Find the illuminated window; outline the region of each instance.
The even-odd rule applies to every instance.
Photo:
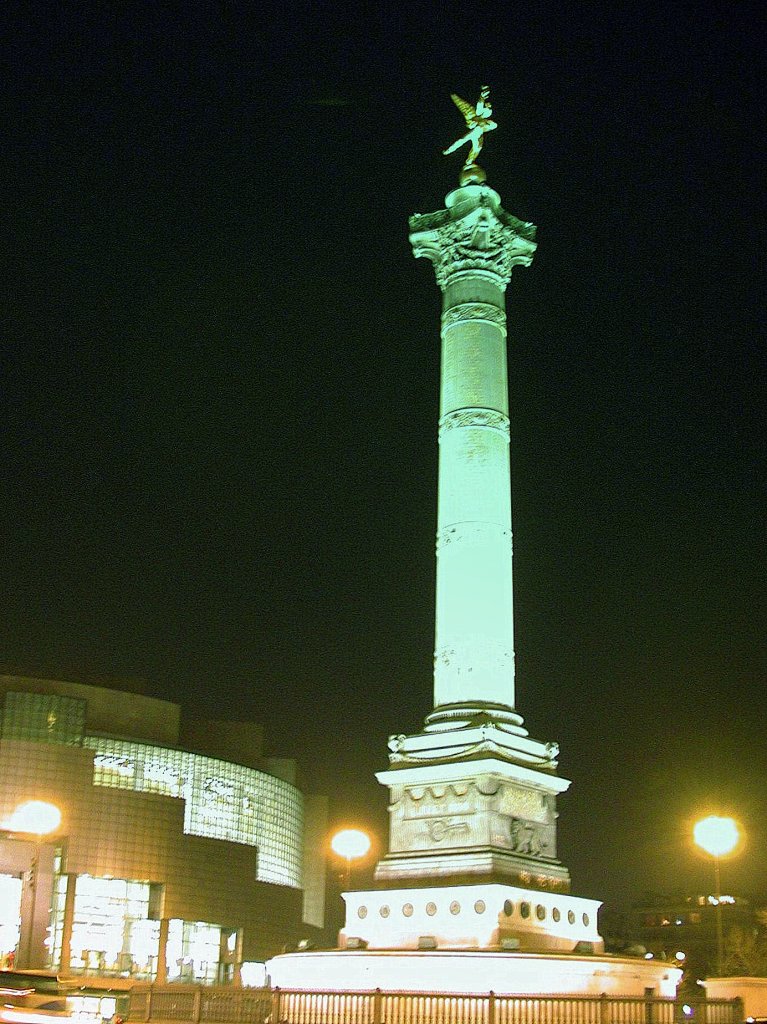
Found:
[[[203,922],[193,922],[171,919],[169,925],[166,952],[168,972],[168,981],[191,983],[212,983],[218,980],[218,969],[221,947],[221,927]]]
[[[156,970],[159,935],[159,922],[149,917],[154,910],[158,895],[150,883],[119,879],[80,875],[76,881],[71,952],[71,968],[76,972],[87,972],[113,976],[128,976],[136,978],[151,978]],[[62,877],[58,880],[56,901],[62,908],[66,879]],[[60,930],[55,928],[55,962],[60,962]]]
[[[0,874],[0,956],[5,958],[18,947],[19,937],[19,926],[21,914],[22,881],[21,877],[8,874]]]
[[[303,835],[303,800],[300,792],[292,785],[267,773],[194,753],[136,742],[86,735],[84,745],[94,751],[94,785],[158,794],[185,800],[184,832],[243,844],[258,848],[257,880],[296,887],[302,885]]]

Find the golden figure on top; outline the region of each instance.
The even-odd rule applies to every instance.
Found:
[[[469,130],[461,137],[443,151],[444,156],[450,154],[466,143],[470,143],[470,150],[461,172],[460,179],[461,185],[485,180],[485,173],[475,162],[482,148],[485,134],[497,127],[497,123],[491,119],[492,109],[489,99],[489,86],[483,86],[477,104],[473,106],[455,94],[451,94],[451,98],[463,115]]]

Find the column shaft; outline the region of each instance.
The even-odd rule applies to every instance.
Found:
[[[514,705],[512,559],[508,403],[505,320],[502,288],[488,281],[474,282],[473,294],[482,293],[486,302],[462,302],[469,280],[463,278],[445,287],[442,338],[442,351],[435,641],[435,707],[467,701]]]
[[[427,721],[466,719],[485,707],[507,719],[515,705],[514,672],[510,449],[505,291],[514,264],[529,265],[535,250],[535,226],[517,220],[502,209],[499,195],[484,185],[466,185],[447,196],[445,211],[411,217],[411,241],[415,256],[425,256],[433,262],[437,281],[443,293],[439,475],[434,683],[435,714]]]

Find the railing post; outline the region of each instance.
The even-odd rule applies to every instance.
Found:
[[[607,994],[603,992],[600,994],[599,1013],[600,1024],[610,1024],[610,1008]]]
[[[654,993],[654,989],[645,989],[644,1002],[644,1018],[645,1024],[656,1024],[656,1016],[655,1009],[656,1007]]]
[[[271,1018],[272,1024],[278,1024],[281,1018],[280,1013],[281,1005],[280,992],[280,988],[276,987],[272,993],[272,1001]]]
[[[192,1017],[193,1024],[199,1024],[201,1011],[201,1004],[202,988],[198,986],[194,994]]]
[[[145,1003],[145,1007],[144,1020],[150,1022],[152,1010],[152,1006],[153,988],[151,984],[148,990],[146,999]]]
[[[493,990],[489,990],[487,1005],[488,1009],[487,1018],[487,1024],[495,1024],[495,994]]]
[[[382,992],[380,988],[375,988],[373,995],[373,1014],[372,1016],[373,1024],[383,1024],[382,1015]]]

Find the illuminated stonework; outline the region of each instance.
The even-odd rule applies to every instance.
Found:
[[[515,708],[510,453],[505,292],[514,265],[529,265],[535,250],[535,228],[504,212],[497,193],[483,185],[466,185],[447,196],[445,210],[410,219],[413,254],[430,258],[443,295],[435,636],[434,665],[434,707],[421,734],[390,737],[390,768],[377,776],[390,790],[390,848],[375,870],[379,885],[494,882],[565,894],[569,891],[569,874],[556,858],[556,798],[570,784],[556,775],[557,745],[530,739]]]
[[[302,796],[295,787],[265,772],[187,751],[104,737],[84,736],[82,745],[95,750],[93,785],[180,798],[184,801],[184,833],[244,844],[258,849],[257,881],[297,887],[302,885],[303,821]]]
[[[10,928],[4,929],[0,954],[16,949],[16,967],[47,967],[60,973],[123,974],[133,981],[174,980],[215,982],[240,963],[262,959],[322,923],[326,821],[322,808],[291,781],[291,763],[263,758],[261,729],[233,725],[231,743],[228,722],[183,725],[179,706],[156,698],[70,682],[0,675],[0,818],[7,826],[0,845],[0,879]],[[20,819],[20,810],[42,797],[61,812],[60,825],[33,843],[26,830],[38,826]],[[21,882],[35,871],[35,886]]]
[[[436,610],[434,681],[434,707],[471,701],[514,706],[513,604],[508,397],[504,292],[514,266],[530,264],[535,248],[533,225],[520,222],[501,208],[499,195],[485,185],[460,188],[446,197],[447,210],[411,218],[411,240],[415,255],[430,258],[443,295]]]
[[[287,988],[401,991],[555,993],[673,994],[679,971],[662,964],[606,958],[597,925],[598,901],[571,895],[568,870],[557,860],[556,801],[571,783],[557,774],[558,745],[530,738],[515,707],[510,454],[506,337],[505,291],[514,265],[529,265],[535,250],[535,228],[503,211],[498,194],[483,184],[465,184],[447,197],[445,210],[410,219],[413,254],[430,258],[443,294],[434,681],[434,706],[421,732],[389,737],[389,768],[376,776],[389,790],[390,832],[388,850],[375,867],[375,889],[343,893],[347,919],[338,939],[343,952],[284,954],[267,965],[273,984]]]
[[[477,949],[500,948],[506,940],[516,940],[521,951],[535,951],[544,947],[551,951],[572,951],[577,941],[600,945],[597,923],[598,902],[592,900],[548,892],[530,892],[527,888],[502,885],[467,885],[458,888],[452,886],[370,891],[346,894],[347,922],[344,937],[361,938],[369,949],[394,948],[416,950],[423,935],[434,936],[440,949]]]
[[[389,768],[376,776],[389,790],[390,833],[388,850],[375,867],[376,889],[343,893],[347,920],[338,940],[343,952],[285,954],[267,965],[273,984],[286,988],[471,993],[613,993],[625,996],[672,995],[680,972],[661,963],[606,957],[596,921],[600,902],[571,895],[569,873],[556,857],[556,800],[571,784],[557,774],[558,745],[530,738],[515,707],[510,452],[506,336],[505,291],[514,265],[530,265],[535,249],[535,228],[503,211],[498,194],[483,184],[485,174],[473,165],[462,172],[462,187],[447,196],[445,210],[410,218],[413,254],[429,258],[443,294],[434,681],[434,706],[420,733],[389,737]]]
[[[499,195],[487,186],[468,185],[451,193],[446,200],[447,209],[426,215],[416,214],[410,219],[411,239],[415,256],[427,256],[434,264],[438,284],[443,288],[468,270],[474,277],[478,270],[504,290],[516,264],[530,265],[535,249],[535,227],[531,224],[520,221],[501,208]],[[466,295],[464,302],[483,301],[484,297]]]

